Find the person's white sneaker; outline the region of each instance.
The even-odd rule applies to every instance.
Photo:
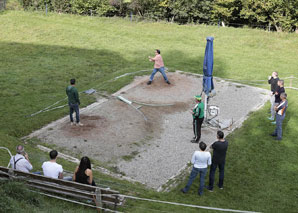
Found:
[[[83,124],[79,122],[80,123],[75,124],[78,126],[84,126],[84,124]]]
[[[75,125],[74,122],[71,122],[70,124],[71,126]]]

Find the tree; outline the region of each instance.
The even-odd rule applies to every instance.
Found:
[[[179,22],[197,22],[201,21],[205,22],[210,20],[211,18],[211,12],[213,0],[178,0],[180,1],[174,0],[165,0],[164,3],[168,9],[169,16],[171,16],[171,19],[172,23],[175,19]]]
[[[285,31],[289,31],[293,30],[294,26],[297,26],[297,0],[265,0],[261,1],[257,0],[242,0],[243,6],[241,14],[244,18],[248,19],[251,24],[255,22],[260,22],[258,23],[273,25],[278,32]]]
[[[221,20],[223,23],[228,23],[240,17],[240,13],[242,4],[241,5],[241,0],[215,0],[213,6],[213,11],[212,9],[213,16],[212,14],[213,19],[217,20]]]

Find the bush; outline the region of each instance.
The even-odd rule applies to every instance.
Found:
[[[9,10],[22,10],[23,8],[21,2],[17,0],[8,0],[6,4],[6,9]]]
[[[110,5],[108,0],[71,0],[71,4],[72,12],[77,14],[86,15],[90,15],[92,10],[92,14],[97,15],[104,16],[102,15],[107,15],[115,9],[115,8]]]
[[[71,4],[70,0],[52,0],[51,3],[52,7],[55,12],[62,12],[67,13],[71,12]]]

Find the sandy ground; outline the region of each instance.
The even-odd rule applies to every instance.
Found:
[[[198,149],[198,145],[189,142],[193,136],[192,123],[192,117],[189,111],[194,105],[193,96],[202,92],[202,77],[177,73],[167,73],[172,85],[166,84],[161,75],[157,74],[151,85],[147,86],[148,76],[137,77],[131,84],[123,88],[108,99],[102,99],[86,108],[81,110],[81,121],[86,125],[82,127],[70,126],[68,116],[52,123],[41,129],[29,135],[29,137],[36,137],[49,144],[54,144],[67,150],[71,153],[88,156],[114,168],[119,172],[135,180],[157,189],[164,184],[171,178],[177,175],[190,159],[193,152]],[[239,127],[250,112],[260,108],[269,98],[269,91],[253,87],[236,84],[216,79],[214,82],[217,95],[209,100],[209,105],[220,106],[219,120],[233,119],[232,129]],[[216,129],[205,127],[202,131],[202,140],[209,145],[216,140]],[[173,106],[146,106],[135,103],[131,106],[117,99],[118,94],[131,101],[160,105],[171,104]],[[134,107],[138,108],[144,115],[137,111]],[[232,132],[225,130],[226,134]],[[148,119],[146,122],[143,115]]]

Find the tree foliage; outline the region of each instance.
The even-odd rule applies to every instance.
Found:
[[[298,10],[297,0],[266,0],[262,1],[256,0],[247,0],[243,2],[243,8],[240,14],[251,23],[256,22],[262,23],[264,24],[268,23],[269,25],[272,24],[278,32],[283,31],[291,31],[295,27],[297,27],[297,8]]]
[[[85,15],[116,16],[127,16],[131,14],[144,18],[148,18],[156,20],[166,20],[171,22],[186,23],[216,23],[220,21],[226,24],[236,26],[246,25],[253,26],[257,25],[260,26],[274,26],[276,31],[294,31],[298,32],[298,0],[20,0],[25,9],[44,9],[46,4],[49,11],[80,14]]]

